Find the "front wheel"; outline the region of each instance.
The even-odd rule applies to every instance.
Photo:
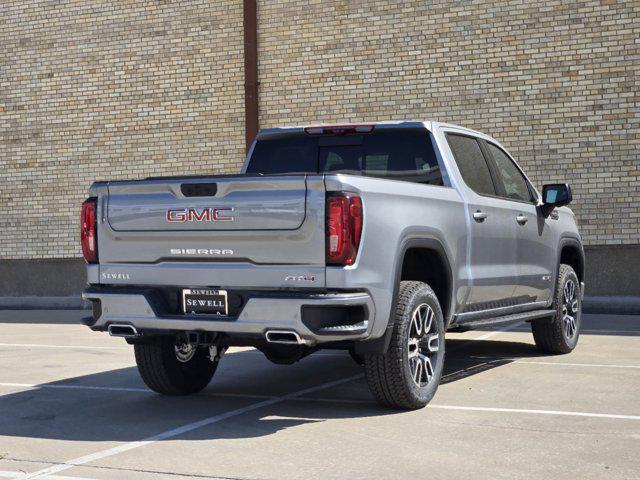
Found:
[[[190,344],[180,337],[166,336],[160,336],[144,343],[134,345],[136,363],[140,374],[144,382],[151,390],[166,395],[185,395],[197,393],[206,387],[214,374],[218,364],[219,356],[215,357],[214,362],[210,358],[209,348]]]
[[[542,319],[531,322],[532,331],[537,347],[546,352],[564,354],[570,352],[577,346],[581,322],[582,306],[582,298],[579,279],[571,266],[561,263],[557,282],[554,301],[555,316],[551,320]]]
[[[445,352],[444,329],[444,318],[438,299],[429,285],[415,281],[401,281],[393,321],[392,335],[389,347],[385,354],[368,354],[364,359],[366,377],[370,390],[379,403],[385,406],[404,409],[416,409],[424,407],[433,397],[438,387],[442,374]]]

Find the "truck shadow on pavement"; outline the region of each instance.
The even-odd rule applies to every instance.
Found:
[[[240,414],[216,424],[181,435],[182,439],[238,439],[268,436],[281,430],[329,419],[400,415],[404,412],[381,408],[374,402],[362,377],[340,384],[306,393],[296,398],[282,399],[284,395],[333,382],[362,373],[362,369],[343,352],[318,352],[291,366],[272,365],[257,351],[243,351],[226,355],[210,386],[201,394],[189,397],[164,397],[147,390],[141,380],[135,367],[120,368],[41,384],[29,389],[0,396],[0,436],[81,441],[134,441],[188,424],[271,399],[279,401]],[[491,340],[475,341],[447,339],[448,356],[442,381],[445,385],[509,363],[517,358],[540,356],[532,344]],[[82,353],[78,353],[78,361],[82,362]],[[13,456],[10,447],[7,456]],[[487,360],[489,354],[494,360]]]

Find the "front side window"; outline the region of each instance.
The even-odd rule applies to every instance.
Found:
[[[455,134],[447,134],[446,137],[464,181],[468,186],[478,194],[495,196],[496,192],[489,168],[481,149],[478,140],[472,137]]]
[[[499,195],[509,199],[529,202],[533,201],[526,179],[511,159],[502,149],[491,143],[487,143],[487,148],[495,164],[498,175],[499,186],[504,190]]]

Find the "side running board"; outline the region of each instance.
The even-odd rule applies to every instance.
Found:
[[[497,317],[474,320],[467,322],[457,324],[456,326],[473,328],[478,327],[498,324],[519,322],[522,321],[528,321],[545,318],[552,318],[556,313],[556,311],[551,309],[543,309]]]

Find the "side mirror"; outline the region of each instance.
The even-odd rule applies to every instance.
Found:
[[[543,200],[542,211],[545,217],[549,215],[553,210],[554,208],[568,205],[572,200],[572,194],[570,186],[567,184],[548,184],[543,186],[543,195],[542,193]]]

